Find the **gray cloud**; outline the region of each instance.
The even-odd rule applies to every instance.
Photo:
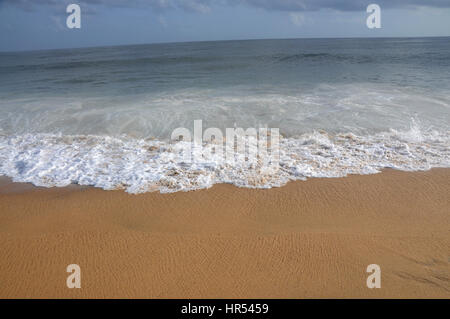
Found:
[[[382,8],[389,8],[412,7],[422,6],[437,7],[450,7],[450,0],[228,0],[229,3],[245,3],[251,6],[264,8],[269,10],[288,11],[316,11],[322,9],[332,9],[342,11],[352,11],[365,10],[369,4],[374,3],[378,4]]]
[[[365,10],[368,4],[372,3],[376,3],[383,8],[399,8],[423,6],[443,8],[450,7],[450,0],[0,0],[0,5],[13,5],[29,11],[43,5],[57,7],[71,3],[77,3],[81,5],[113,7],[127,7],[150,8],[156,11],[161,11],[171,9],[179,9],[187,11],[202,12],[208,12],[213,4],[227,5],[245,5],[251,7],[262,8],[271,11],[316,11],[322,9],[330,9],[342,11],[350,11]]]

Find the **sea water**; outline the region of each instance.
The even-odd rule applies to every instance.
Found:
[[[450,166],[450,38],[389,38],[385,39],[315,39],[231,41],[161,44],[24,52],[0,52],[0,175],[8,176],[19,182],[29,182],[41,186],[64,186],[74,183],[110,189],[124,189],[131,193],[154,191],[168,192],[206,188],[218,183],[230,183],[238,186],[264,188],[284,185],[287,181],[317,177],[341,177],[351,174],[373,174],[385,168],[413,171]],[[279,143],[279,161],[277,169],[268,170],[237,162],[231,164],[211,158],[201,161],[187,162],[180,156],[188,141],[171,141],[171,134],[176,128],[183,127],[192,130],[195,120],[202,120],[204,128],[213,127],[224,131],[228,128],[278,128],[281,136]]]

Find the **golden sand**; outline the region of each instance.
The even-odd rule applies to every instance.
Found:
[[[0,297],[5,298],[217,298],[264,298],[383,297],[450,298],[450,169],[436,169],[428,172],[411,172],[388,171],[375,175],[328,179],[312,179],[305,182],[292,182],[284,187],[267,190],[242,189],[229,185],[217,185],[210,189],[186,193],[129,195],[121,191],[108,191],[87,187],[76,187],[44,189],[3,181],[0,188]],[[81,289],[69,289],[66,285],[68,264],[78,264],[81,268]],[[378,264],[381,268],[381,289],[369,289],[366,285],[368,264]]]

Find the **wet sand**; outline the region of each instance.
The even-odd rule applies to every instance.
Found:
[[[149,193],[132,196],[122,191],[105,191],[91,187],[41,188],[11,182],[3,178],[0,183],[0,298],[303,298],[432,298],[450,298],[450,169],[435,169],[427,172],[402,172],[389,170],[379,174],[332,179],[313,179],[303,182],[292,182],[283,187],[266,190],[243,189],[228,185],[217,185],[207,190],[170,194]],[[68,264],[78,264],[81,268],[81,289],[69,289],[66,285]],[[366,285],[368,264],[378,264],[381,268],[381,289],[369,289]]]

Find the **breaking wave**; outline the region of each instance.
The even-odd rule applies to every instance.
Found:
[[[213,152],[203,153],[198,151],[198,146],[182,141],[170,143],[158,140],[89,135],[31,134],[0,136],[0,175],[7,175],[17,182],[29,182],[39,186],[51,187],[55,186],[62,187],[71,184],[88,185],[102,188],[106,190],[121,189],[134,194],[153,191],[168,192],[185,191],[208,188],[217,183],[229,183],[240,187],[259,188],[279,187],[291,180],[302,180],[315,177],[343,177],[350,174],[374,174],[385,168],[411,171],[426,170],[436,167],[450,167],[450,131],[440,132],[433,130],[422,131],[414,123],[409,130],[403,131],[392,130],[365,136],[348,133],[333,134],[322,131],[315,131],[295,137],[281,138],[279,145],[279,161],[277,165],[266,165],[269,161],[263,158],[250,165],[245,162],[245,154],[233,154],[240,159],[230,163],[222,160]],[[193,161],[187,162],[183,156],[188,148],[192,151]],[[211,149],[218,144],[203,144],[203,149]]]

